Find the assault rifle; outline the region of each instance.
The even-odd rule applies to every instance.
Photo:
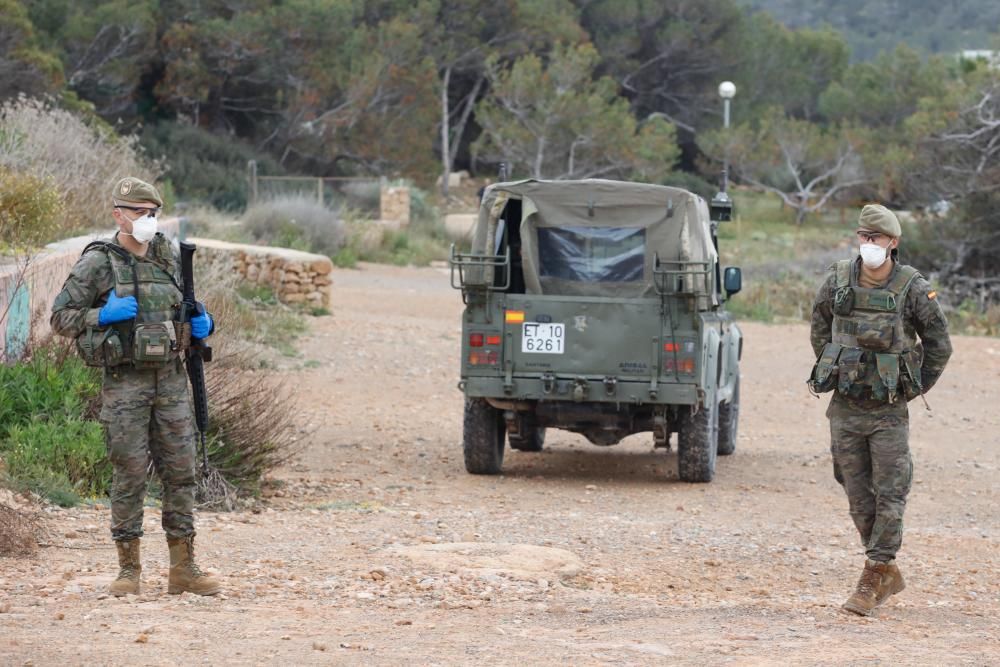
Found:
[[[212,361],[212,350],[204,340],[189,338],[190,342],[184,350],[185,364],[192,391],[195,420],[199,432],[203,475],[207,474],[208,460],[205,436],[208,426],[208,402],[203,363]],[[195,300],[193,270],[193,256],[197,247],[193,244],[181,241],[180,246],[183,295],[180,311],[180,320],[186,334],[190,334],[190,322],[192,318],[204,313],[204,307]]]

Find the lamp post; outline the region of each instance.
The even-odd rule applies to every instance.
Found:
[[[726,137],[726,143],[724,151],[724,162],[722,192],[727,192],[728,182],[728,131],[730,123],[730,102],[736,92],[736,87],[734,83],[730,81],[723,81],[718,88],[718,92],[723,101],[723,122],[724,128],[727,132]]]

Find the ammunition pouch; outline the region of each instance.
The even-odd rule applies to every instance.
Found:
[[[873,393],[875,398],[882,399],[882,391],[886,392],[884,397],[889,403],[894,403],[896,399],[900,380],[900,357],[896,354],[875,353],[876,367],[880,382],[875,385]]]
[[[843,347],[839,344],[831,342],[826,344],[813,369],[808,384],[814,393],[823,393],[831,391],[837,386],[838,368],[837,363]]]
[[[75,339],[77,350],[86,365],[94,367],[116,367],[129,361],[118,330],[112,327],[103,328],[87,327],[88,328]]]
[[[177,357],[175,328],[172,322],[156,322],[154,323],[142,323],[134,326],[132,334],[132,363],[137,368],[155,368],[164,366]]]
[[[858,399],[862,398],[867,387],[861,381],[865,373],[865,366],[863,358],[864,351],[857,348],[845,348],[841,351],[838,361],[838,369],[837,388],[838,392],[847,397]]]

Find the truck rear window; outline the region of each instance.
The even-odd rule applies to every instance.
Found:
[[[538,227],[539,276],[579,282],[632,282],[644,280],[645,228],[565,227],[561,228]]]

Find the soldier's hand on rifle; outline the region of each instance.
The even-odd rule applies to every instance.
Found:
[[[138,310],[138,305],[134,296],[118,297],[113,289],[108,297],[107,303],[99,310],[98,325],[103,326],[132,319],[136,317]]]
[[[194,339],[202,339],[206,338],[212,334],[214,330],[214,321],[210,314],[204,309],[204,305],[198,301],[197,308],[199,314],[191,318],[190,322],[191,326],[191,334]]]

